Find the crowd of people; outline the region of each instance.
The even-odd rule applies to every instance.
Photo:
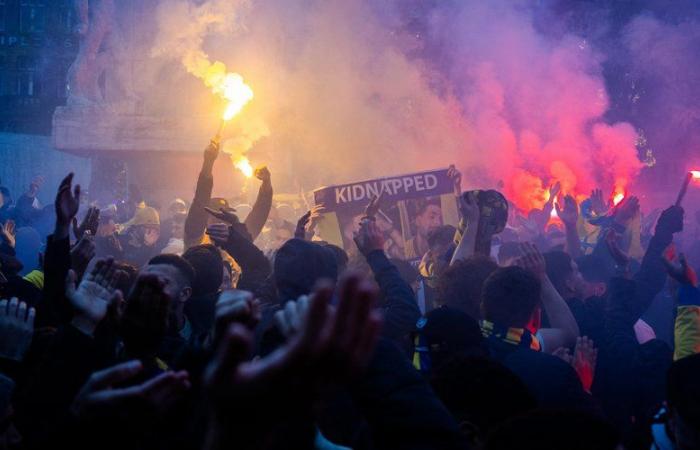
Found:
[[[460,224],[428,226],[414,263],[388,257],[389,240],[375,218],[381,198],[374,198],[356,225],[352,250],[326,243],[316,227],[323,219],[321,204],[301,216],[295,226],[274,203],[272,175],[264,166],[254,172],[261,185],[254,205],[232,205],[224,198],[212,198],[214,163],[220,153],[217,141],[207,145],[191,203],[178,199],[161,208],[139,194],[111,205],[89,205],[69,173],[59,186],[53,205],[42,207],[36,197],[43,185],[40,177],[15,202],[8,189],[0,186],[0,448],[229,449],[700,449],[700,292],[693,267],[700,263],[700,213],[687,218],[681,205],[642,215],[639,200],[631,195],[615,206],[597,189],[587,198],[574,198],[553,185],[543,209],[518,213],[498,191],[462,191],[460,172],[450,167]]]

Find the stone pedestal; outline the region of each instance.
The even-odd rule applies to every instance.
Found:
[[[110,197],[125,195],[128,184],[136,184],[149,202],[165,205],[177,196],[191,202],[198,173],[201,167],[203,150],[215,132],[218,124],[218,117],[155,117],[136,113],[126,106],[69,106],[57,108],[53,118],[53,146],[58,150],[92,158],[92,178],[89,191],[90,199],[102,204],[120,199]],[[229,158],[222,154],[215,166],[215,195],[230,197],[239,192],[243,177],[233,168]],[[211,124],[208,130],[203,124]]]

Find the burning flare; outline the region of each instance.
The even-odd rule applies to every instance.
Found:
[[[615,193],[613,197],[613,204],[616,205],[617,205],[624,200],[625,196],[625,194],[620,192],[616,193]]]
[[[247,103],[253,99],[254,95],[252,88],[244,82],[243,77],[236,73],[228,72],[225,64],[219,61],[211,63],[206,58],[202,58],[193,63],[189,64],[185,61],[189,71],[203,80],[205,84],[214,94],[219,96],[227,101],[227,105],[223,117],[223,121],[229,121],[239,113]]]
[[[700,170],[693,170],[695,171],[690,171],[691,174],[693,179],[700,180]]]
[[[236,168],[242,172],[246,178],[251,178],[254,172],[253,168],[248,159],[244,156],[241,156],[236,159],[232,157],[232,161],[235,168]]]

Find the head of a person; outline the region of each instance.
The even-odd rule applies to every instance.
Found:
[[[177,215],[187,214],[187,206],[185,201],[179,198],[177,198],[172,201],[168,207],[168,214],[171,218]]]
[[[591,287],[584,279],[576,263],[569,254],[563,251],[556,250],[547,252],[543,255],[545,260],[548,277],[559,293],[565,300],[574,298],[585,299],[591,296]]]
[[[128,231],[140,244],[150,247],[156,244],[160,236],[160,216],[155,208],[146,206],[148,207],[137,208],[133,218],[128,224]]]
[[[429,353],[431,370],[435,370],[451,359],[457,356],[469,356],[484,357],[488,356],[488,348],[483,338],[478,321],[460,310],[447,307],[439,307],[429,312],[419,323],[418,332]]]
[[[446,269],[439,277],[437,282],[438,298],[438,303],[464,312],[475,319],[481,318],[481,311],[480,307],[484,282],[492,273],[498,269],[498,265],[486,256],[475,255],[464,260],[457,261]]]
[[[273,264],[273,272],[275,285],[278,292],[280,301],[285,302],[291,299],[296,299],[302,295],[308,295],[319,280],[324,279],[336,281],[338,276],[338,268],[334,252],[322,245],[298,239],[290,239],[275,252]]]
[[[498,262],[501,267],[505,267],[513,265],[516,259],[522,255],[519,242],[511,241],[502,243],[499,248],[498,255]]]
[[[458,423],[461,431],[474,447],[480,448],[486,438],[493,430],[506,421],[536,408],[537,402],[525,385],[514,373],[499,363],[488,358],[475,356],[456,356],[446,362],[435,370],[431,377],[431,384],[436,394],[447,408]]]
[[[223,209],[227,211],[234,212],[225,198],[217,197],[213,197],[210,201],[208,207],[215,211],[219,211]],[[207,224],[209,225],[221,222],[220,220],[210,214],[207,214]]]
[[[672,439],[675,443],[677,449],[695,449],[700,447],[700,382],[700,354],[695,354],[675,361],[668,370],[667,381],[668,427]]]
[[[196,278],[195,270],[189,262],[182,257],[174,254],[161,254],[152,258],[140,271],[141,274],[148,274],[155,275],[165,283],[164,289],[166,293],[171,299],[171,312],[178,321],[174,323],[180,323],[184,316],[184,305],[191,298]]]
[[[182,256],[194,269],[195,273],[195,280],[192,289],[192,295],[198,297],[211,294],[218,292],[223,280],[224,265],[220,251],[213,245],[207,244],[193,246],[186,250]]]
[[[336,245],[328,243],[318,243],[323,246],[332,252],[335,258],[337,266],[337,270],[338,274],[343,273],[346,269],[348,265],[349,259],[347,252],[340,247]]]
[[[439,203],[425,199],[418,202],[416,213],[414,220],[417,234],[427,240],[431,232],[433,232],[442,225],[442,211]]]
[[[498,268],[486,280],[483,285],[481,308],[484,319],[502,326],[523,328],[527,326],[540,303],[541,284],[536,276],[529,271],[517,266]]]

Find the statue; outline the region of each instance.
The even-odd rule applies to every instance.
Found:
[[[112,104],[135,99],[128,75],[128,70],[124,70],[125,53],[126,47],[122,39],[115,8],[115,0],[73,0],[79,22],[76,31],[80,39],[79,51],[68,72],[68,106],[86,106]]]

